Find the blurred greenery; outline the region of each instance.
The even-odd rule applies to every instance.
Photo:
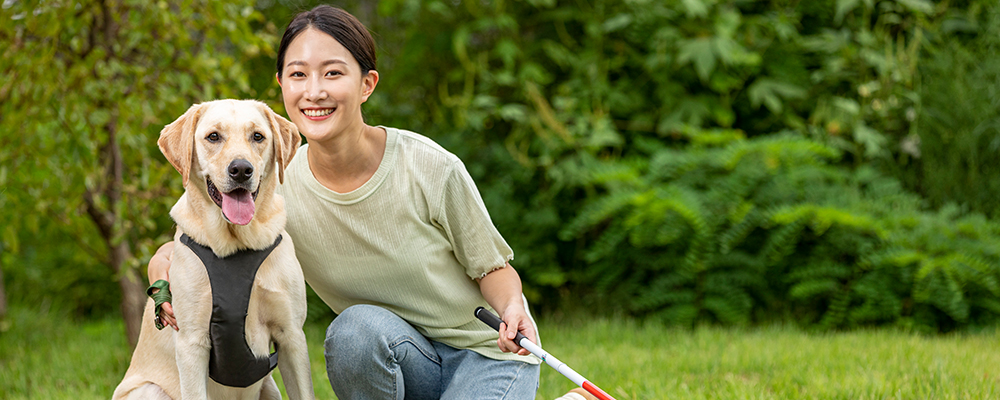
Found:
[[[932,332],[996,324],[1000,311],[1000,168],[999,62],[1000,8],[995,1],[859,0],[575,0],[467,1],[385,0],[337,2],[371,28],[378,44],[381,82],[364,109],[368,123],[417,130],[465,159],[499,229],[512,245],[529,300],[544,314],[579,304],[598,312],[618,312],[684,327],[703,322],[735,325],[787,320],[812,329],[841,329],[869,325],[897,325]],[[273,65],[277,42],[288,18],[318,1],[164,2],[112,1],[64,3],[6,0],[0,8],[2,55],[0,95],[0,269],[9,303],[67,307],[73,314],[96,318],[127,308],[129,292],[144,285],[144,264],[173,228],[166,211],[180,193],[180,180],[154,146],[158,131],[193,103],[224,97],[257,98],[283,113]],[[330,318],[321,307],[310,307],[313,321]]]
[[[53,301],[79,305],[84,311],[113,308],[114,302],[91,308],[95,299],[117,298],[131,343],[137,339],[146,286],[142,265],[170,234],[169,207],[180,194],[174,169],[164,163],[155,143],[158,131],[192,103],[217,97],[242,96],[251,89],[242,61],[269,52],[275,32],[250,27],[264,18],[249,2],[194,2],[98,1],[58,3],[35,1],[5,1],[0,12],[0,39],[4,44],[0,68],[6,78],[0,90],[3,160],[0,175],[4,224],[3,249],[16,255],[2,264],[11,270],[7,285],[18,289],[9,293],[13,301]],[[88,285],[92,280],[118,282],[118,288]],[[40,279],[20,280],[44,271]]]

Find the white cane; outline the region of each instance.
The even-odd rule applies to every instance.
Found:
[[[545,351],[539,346],[529,340],[522,334],[518,332],[514,341],[522,347],[526,349],[552,367],[557,371],[599,399],[604,400],[615,400],[615,399],[595,385],[576,372],[567,365]],[[492,327],[499,332],[501,321],[498,317],[483,307],[478,307],[475,311],[475,316],[488,325]]]

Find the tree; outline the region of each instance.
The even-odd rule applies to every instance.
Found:
[[[222,97],[243,97],[250,91],[242,61],[270,49],[274,29],[257,31],[251,25],[264,20],[251,1],[219,2],[208,1],[154,2],[131,0],[94,0],[75,2],[11,1],[0,9],[0,41],[4,47],[0,70],[7,79],[0,86],[0,140],[10,160],[5,160],[0,182],[13,198],[30,198],[34,204],[33,213],[57,220],[76,236],[76,246],[107,266],[122,292],[120,305],[130,343],[138,339],[146,282],[142,268],[157,246],[168,239],[172,225],[167,212],[180,193],[180,178],[158,152],[155,142],[160,129],[182,113],[190,104]],[[21,224],[23,208],[0,209],[4,220]]]
[[[7,306],[6,293],[3,278],[3,249],[2,242],[0,242],[0,324],[5,319],[7,312]]]

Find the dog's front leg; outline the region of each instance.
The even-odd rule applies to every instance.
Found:
[[[175,334],[176,341],[175,356],[178,368],[181,393],[181,399],[207,399],[207,391],[208,369],[210,354],[210,345],[208,331],[190,327],[190,329],[182,329]]]
[[[311,378],[309,357],[305,334],[300,327],[287,327],[274,337],[279,350],[278,365],[286,391],[291,400],[314,400],[314,393]]]

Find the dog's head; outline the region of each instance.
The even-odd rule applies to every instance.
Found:
[[[249,100],[219,100],[194,105],[178,119],[163,129],[157,143],[166,158],[182,175],[185,188],[191,190],[188,186],[192,179],[203,180],[208,197],[221,208],[222,214],[229,222],[240,225],[247,225],[254,216],[256,198],[263,182],[276,166],[279,182],[283,182],[284,169],[294,156],[300,142],[299,133],[294,124],[273,112],[265,103]]]

